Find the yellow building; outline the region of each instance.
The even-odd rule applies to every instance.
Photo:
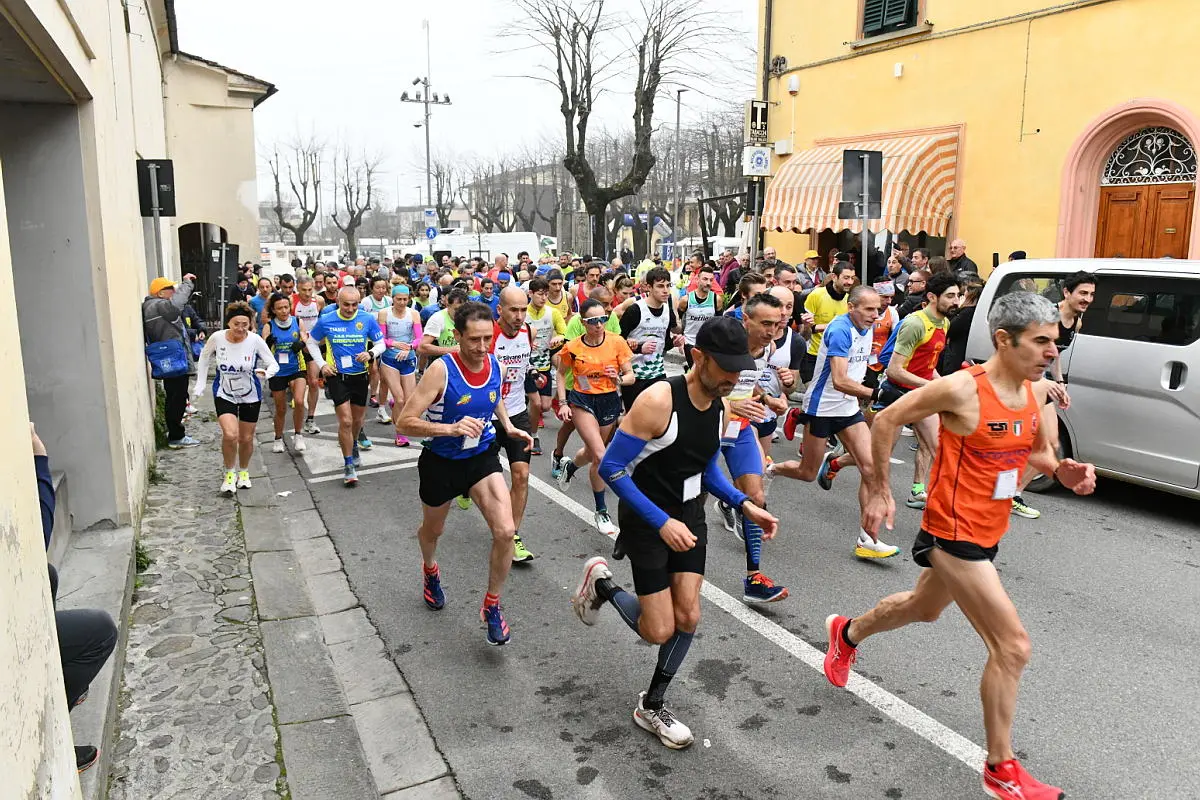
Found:
[[[940,255],[955,237],[966,241],[968,254],[985,274],[1012,251],[1024,250],[1032,257],[1200,257],[1200,226],[1195,225],[1196,142],[1200,141],[1200,87],[1194,79],[1196,2],[1187,0],[760,0],[759,85],[770,106],[768,137],[777,155],[766,193],[763,226],[782,259],[798,261],[806,250],[859,247],[857,222],[837,220],[842,178],[841,149],[883,150],[883,220],[871,223],[871,246],[885,248],[895,236]]]

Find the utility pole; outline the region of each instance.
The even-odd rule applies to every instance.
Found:
[[[680,257],[679,239],[682,226],[680,216],[680,205],[683,188],[682,183],[683,177],[682,154],[680,147],[681,96],[687,89],[681,88],[676,91],[676,112],[675,143],[676,167],[673,218],[673,233],[672,252],[675,259]]]
[[[407,91],[403,92],[400,101],[424,104],[424,116],[426,160],[426,194],[429,203],[433,203],[431,157],[431,135],[430,131],[431,105],[450,105],[451,101],[448,95],[439,96],[431,91],[431,50],[429,22],[426,18],[423,22],[427,40],[427,71],[425,76],[414,78],[412,82],[413,86],[422,85],[424,92],[418,91],[414,97],[410,98]]]

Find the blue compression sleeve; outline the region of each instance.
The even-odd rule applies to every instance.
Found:
[[[702,489],[733,508],[738,508],[748,499],[747,495],[736,488],[720,468],[718,464],[718,454],[713,455],[702,475]]]
[[[656,530],[662,527],[670,518],[664,511],[648,499],[636,485],[627,471],[628,465],[641,453],[647,442],[618,429],[607,448],[599,466],[599,474],[619,498],[632,506],[639,516]]]

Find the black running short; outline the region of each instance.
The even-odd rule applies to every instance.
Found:
[[[522,438],[509,438],[500,425],[498,420],[493,420],[497,443],[503,448],[510,463],[529,463],[531,459],[531,452],[525,449],[529,444]],[[513,427],[533,435],[530,416],[527,409],[514,416],[509,417]]]
[[[672,573],[693,573],[701,575],[705,573],[707,533],[704,511],[704,501],[708,495],[703,494],[680,507],[663,509],[673,518],[682,521],[697,538],[696,546],[690,550],[677,552],[669,548],[656,529],[652,528],[623,500],[618,506],[619,546],[631,562],[635,590],[638,595],[648,595],[670,588]]]
[[[994,561],[998,551],[998,545],[986,548],[972,542],[952,540],[936,537],[922,529],[918,534],[915,540],[911,551],[914,562],[927,569],[932,566],[928,555],[932,549],[936,548],[956,558],[966,561]]]
[[[552,371],[542,371],[538,373],[531,372],[526,375],[524,386],[525,394],[537,394],[543,397],[553,397],[554,375]],[[545,382],[543,386],[539,388],[535,381],[538,374],[545,376]]]
[[[215,412],[218,418],[224,415],[234,415],[241,423],[257,423],[260,414],[261,402],[245,403],[234,403],[220,396],[214,398]]]
[[[331,400],[336,407],[348,402],[355,406],[366,407],[369,393],[370,377],[368,372],[358,374],[344,375],[339,373],[326,377],[326,386]]]
[[[807,414],[805,422],[811,435],[818,438],[827,439],[856,424],[861,423],[865,424],[865,418],[861,411],[852,415],[835,417],[821,417]]]
[[[419,496],[424,506],[439,507],[462,495],[469,495],[470,489],[490,474],[503,472],[498,456],[499,443],[493,442],[492,446],[482,452],[464,459],[451,459],[438,455],[429,449],[423,449],[418,459]]]
[[[803,384],[807,386],[813,379],[817,359],[817,355],[805,351],[801,359],[799,371]]]
[[[269,388],[272,393],[285,391],[289,386],[291,382],[298,380],[305,380],[305,372],[299,372],[295,374],[286,376],[275,375],[271,377],[268,381]]]

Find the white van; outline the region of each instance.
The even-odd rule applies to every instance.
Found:
[[[1080,332],[1060,358],[1071,401],[1069,409],[1058,409],[1063,453],[1095,464],[1099,474],[1182,495],[1200,498],[1200,261],[1120,259],[1019,260],[1001,265],[990,277],[980,297],[969,335],[966,358],[979,363],[993,352],[987,325],[987,310],[997,297],[1016,290],[1034,291],[1056,301],[1062,298],[1062,284],[1067,276],[1080,270],[1096,276],[1096,299],[1085,314]],[[1030,488],[1047,488],[1053,483],[1047,479]]]
[[[517,254],[523,251],[528,253],[535,262],[543,253],[547,252],[547,245],[551,245],[549,252],[553,254],[556,241],[532,232],[519,232],[439,234],[432,242],[430,249],[435,258],[439,258],[443,254],[465,258],[479,255],[491,262],[501,253],[507,253],[511,262],[516,262]]]

